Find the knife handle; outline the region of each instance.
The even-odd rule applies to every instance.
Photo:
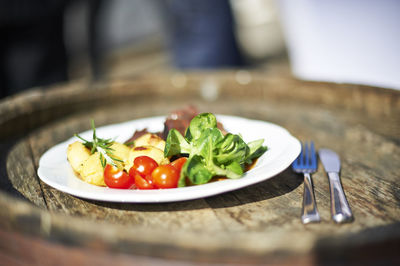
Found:
[[[317,209],[315,198],[313,191],[313,187],[311,177],[312,176],[308,173],[304,173],[304,184],[303,203],[302,214],[301,219],[304,225],[305,224],[315,222],[320,222],[320,216]]]
[[[340,178],[338,173],[334,172],[328,172],[329,182],[330,186],[331,202],[331,211],[332,219],[337,223],[351,222],[353,219],[353,215],[346,198],[341,184]]]

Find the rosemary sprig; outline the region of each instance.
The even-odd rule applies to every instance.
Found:
[[[106,164],[109,164],[114,166],[117,167],[116,161],[117,162],[123,162],[123,161],[119,159],[114,157],[113,151],[114,151],[111,147],[114,141],[113,139],[104,139],[97,137],[96,132],[96,130],[94,120],[91,120],[91,124],[93,131],[93,140],[89,141],[76,134],[74,135],[83,141],[83,145],[91,150],[91,154],[93,154],[97,151],[100,155],[100,159],[102,167],[105,168]]]

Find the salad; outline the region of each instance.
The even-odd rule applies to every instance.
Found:
[[[222,129],[215,116],[210,113],[202,113],[194,116],[183,129],[171,128],[165,132],[165,139],[160,134],[145,132],[141,132],[140,136],[124,143],[119,143],[111,139],[102,139],[97,136],[94,123],[92,120],[93,137],[90,141],[77,136],[80,140],[69,145],[67,151],[67,158],[72,168],[81,179],[90,184],[122,189],[163,189],[205,184],[221,178],[237,179],[242,177],[247,168],[254,163],[257,158],[267,151],[267,147],[263,145],[263,139],[253,141],[246,143],[240,135],[227,132]]]

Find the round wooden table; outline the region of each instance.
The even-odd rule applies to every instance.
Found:
[[[287,76],[252,72],[223,71],[214,73],[182,73],[150,74],[132,79],[116,80],[94,85],[80,82],[30,90],[22,94],[7,98],[0,102],[1,149],[0,192],[0,261],[6,265],[118,265],[257,264],[302,265],[325,263],[394,264],[399,263],[400,229],[400,91],[364,86],[300,81]],[[81,199],[59,191],[40,181],[36,173],[40,156],[52,146],[69,138],[74,134],[90,128],[90,118],[95,119],[97,126],[164,114],[192,103],[201,111],[238,116],[272,122],[284,127],[299,140],[313,140],[318,148],[331,148],[340,155],[342,162],[341,181],[355,218],[352,223],[338,225],[331,220],[329,186],[326,174],[321,164],[313,176],[316,198],[322,221],[318,224],[303,225],[300,219],[303,189],[303,178],[289,169],[266,181],[234,191],[206,198],[179,202],[155,204],[133,204],[111,203]]]

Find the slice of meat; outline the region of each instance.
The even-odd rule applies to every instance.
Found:
[[[165,140],[167,138],[169,131],[173,128],[177,130],[184,136],[185,132],[191,121],[195,116],[199,114],[198,109],[192,105],[188,105],[183,108],[172,112],[168,115],[164,123],[164,130],[161,132],[150,132],[157,135]],[[147,128],[135,132],[132,137],[124,143],[128,143],[133,141],[143,135],[149,132]],[[218,122],[217,124],[218,128],[222,131],[223,135],[227,133],[222,124],[222,123]]]
[[[161,132],[149,132],[147,128],[140,130],[135,131],[134,134],[124,143],[131,143],[138,138],[147,133],[152,133],[157,135],[165,140],[168,136],[168,132],[173,128],[177,129],[183,136],[186,129],[189,125],[191,120],[199,113],[196,107],[192,106],[193,105],[189,105],[181,109],[172,112],[168,115],[164,124],[164,130]]]
[[[187,127],[189,126],[190,122],[195,116],[199,114],[197,108],[191,105],[189,105],[181,109],[173,111],[167,118],[164,124],[164,128],[163,135],[164,139],[168,136],[168,132],[173,128],[174,128],[179,131],[182,135],[184,135]]]
[[[225,135],[228,133],[224,128],[223,124],[222,123],[217,121],[217,128],[220,129],[220,130],[224,136]]]

